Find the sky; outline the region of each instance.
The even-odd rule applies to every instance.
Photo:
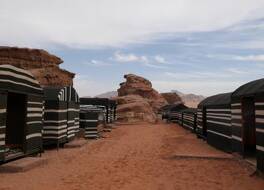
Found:
[[[37,0],[0,0],[0,45],[36,48],[41,48],[65,60],[61,67],[75,73],[74,85],[80,96],[92,96],[117,89],[120,83],[124,81],[123,75],[129,73],[137,74],[151,80],[154,88],[161,92],[167,92],[173,90],[178,90],[184,93],[193,93],[208,96],[219,93],[230,92],[246,82],[264,77],[264,0],[143,0],[47,0],[43,1]]]

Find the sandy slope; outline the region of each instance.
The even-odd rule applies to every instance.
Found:
[[[14,189],[25,190],[36,189],[69,190],[88,189],[97,190],[101,189],[112,190],[120,189],[125,190],[160,190],[175,189],[179,190],[194,189],[227,189],[253,190],[264,189],[264,180],[257,177],[249,177],[251,171],[241,165],[229,155],[216,150],[197,138],[192,134],[173,124],[168,125],[164,124],[154,125],[141,124],[139,125],[126,125],[120,126],[107,134],[107,138],[93,141],[81,148],[69,149],[65,149],[58,151],[47,151],[43,156],[49,159],[48,164],[39,168],[34,169],[24,173],[9,174],[5,173],[0,173],[0,189]],[[219,160],[209,159],[189,158],[181,157],[181,155],[226,158]]]

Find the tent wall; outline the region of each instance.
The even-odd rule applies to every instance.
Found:
[[[219,105],[215,106],[213,105],[209,106],[206,110],[206,116],[207,136],[207,143],[219,149],[223,150],[227,152],[231,152],[232,150],[232,138],[231,131],[232,133],[231,122],[231,108],[230,104],[226,105]]]
[[[42,143],[43,145],[42,139],[43,119],[43,97],[36,96],[32,95],[29,95],[27,99],[27,108],[26,127],[26,153],[32,153],[37,151],[41,151],[43,148]]]
[[[232,99],[231,110],[232,114],[231,118],[232,132],[232,151],[234,152],[238,152],[243,153],[242,135],[242,120],[241,103],[240,99]]]
[[[203,109],[202,107],[198,107],[197,112],[197,127],[196,132],[198,136],[203,136],[203,130],[204,122],[206,121],[203,121],[207,118],[205,118],[203,113]]]
[[[89,139],[92,138],[97,138],[99,137],[98,126],[98,112],[93,112],[85,110],[81,110],[80,113],[80,127],[85,129],[85,138]]]
[[[196,113],[194,112],[186,112],[183,111],[182,115],[183,113],[182,119],[183,117],[182,125],[183,123],[183,127],[194,132],[195,132],[196,128]]]
[[[79,127],[79,98],[77,93],[73,87],[70,86],[62,88],[55,88],[49,87],[44,89],[45,99],[45,117],[44,124],[45,122],[44,129],[44,140],[45,144],[63,144],[70,141],[74,139],[75,135],[78,131]]]
[[[2,92],[1,94],[0,92],[0,161],[4,160],[5,146],[5,138],[6,134],[5,136],[6,124],[6,114],[7,98],[7,94]]]
[[[175,122],[179,124],[183,123],[182,122],[182,113],[179,111],[171,111],[170,113],[169,111],[168,117],[170,121]]]
[[[66,143],[67,141],[67,105],[68,107],[67,102],[58,101],[52,100],[47,100],[49,101],[45,101],[44,120],[43,136],[44,144],[46,145],[51,144],[55,144]]]
[[[264,171],[264,94],[262,94],[256,97],[255,105],[255,109],[256,133],[256,141],[257,165],[258,169]]]

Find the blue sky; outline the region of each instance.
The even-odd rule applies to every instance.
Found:
[[[209,96],[217,93],[228,92],[251,80],[263,78],[264,72],[264,1],[258,0],[242,0],[226,1],[202,0],[198,2],[193,0],[137,1],[119,0],[106,1],[102,0],[94,1],[83,1],[79,0],[74,4],[63,3],[59,0],[47,1],[38,3],[28,0],[22,4],[1,0],[2,4],[0,11],[0,19],[1,23],[0,30],[0,43],[4,45],[28,47],[45,49],[62,58],[65,62],[60,66],[77,74],[74,83],[81,96],[98,94],[108,91],[116,90],[123,80],[123,75],[127,73],[134,73],[147,78],[152,81],[154,88],[162,92],[170,91],[175,89],[187,93],[194,93]],[[30,12],[28,7],[30,3]]]

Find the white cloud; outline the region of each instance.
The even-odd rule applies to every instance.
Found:
[[[109,58],[112,60],[122,63],[127,63],[131,62],[136,63],[140,63],[145,66],[158,69],[164,69],[169,67],[162,65],[160,64],[162,63],[166,63],[164,58],[158,55],[157,55],[153,57],[152,56],[138,55],[131,53],[127,53],[127,54],[119,52],[115,52],[113,58]]]
[[[235,60],[244,61],[248,61],[263,62],[264,60],[264,54],[262,55],[255,55],[241,56],[234,56],[233,59]]]
[[[157,55],[153,58],[155,59],[157,63],[161,63],[162,64],[167,63],[164,57],[160,56],[161,55]]]
[[[118,62],[143,62],[148,61],[146,57],[144,56],[137,56],[133,54],[124,54],[119,52],[115,52],[114,55],[114,60]]]
[[[147,42],[157,36],[167,35],[168,33],[202,31],[212,31],[227,27],[246,19],[251,19],[263,17],[264,0],[202,0],[198,1],[192,0],[95,0],[77,0],[73,1],[57,0],[47,0],[43,1],[29,0],[1,0],[0,13],[0,43],[4,45],[34,46],[39,47],[54,45],[61,45],[80,48],[108,46],[120,46],[129,43]]]
[[[84,62],[83,64],[89,66],[100,67],[103,66],[101,67],[107,66],[111,66],[112,64],[111,63],[107,63],[99,60],[92,60],[88,62]]]

